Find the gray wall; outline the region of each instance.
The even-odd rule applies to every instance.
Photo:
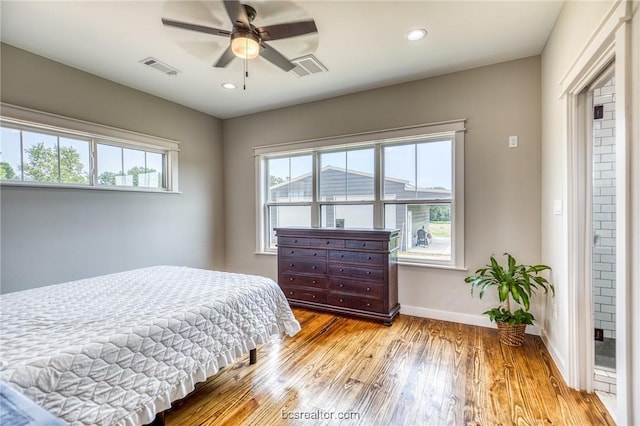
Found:
[[[179,182],[182,194],[161,194],[90,190],[0,187],[0,224],[1,292],[9,292],[118,271],[158,264],[168,264],[219,269],[224,269],[224,224],[221,121],[210,116],[3,44],[1,48],[1,96],[2,102],[133,131],[181,141]]]
[[[297,106],[225,120],[223,124],[225,171],[225,182],[233,182],[225,192],[226,228],[233,231],[226,234],[226,262],[227,269],[276,277],[277,267],[275,256],[255,254],[255,185],[253,147],[258,146],[466,118],[465,165],[466,262],[468,270],[451,270],[410,266],[400,266],[399,271],[399,294],[403,312],[473,323],[484,321],[481,313],[497,302],[489,295],[482,301],[470,297],[468,285],[463,281],[467,274],[486,263],[490,255],[509,251],[521,262],[534,263],[540,260],[540,145],[541,113],[540,57],[533,57]],[[519,135],[519,148],[508,149],[509,135]],[[534,306],[535,314],[541,321],[544,317],[539,306]]]

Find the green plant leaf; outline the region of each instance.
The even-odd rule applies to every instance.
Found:
[[[507,298],[509,294],[510,288],[507,282],[504,282],[500,284],[499,289],[499,298],[500,302],[504,302]]]
[[[503,253],[507,258],[507,265],[505,269],[491,254],[489,264],[477,270],[476,274],[465,278],[465,282],[470,283],[472,296],[477,289],[480,299],[484,296],[487,290],[492,287],[496,288],[501,305],[486,312],[491,321],[499,321],[511,324],[531,324],[535,319],[529,311],[531,298],[539,289],[546,293],[550,290],[555,295],[555,286],[539,273],[552,269],[546,265],[530,265],[518,264],[517,260],[508,253]],[[509,309],[510,296],[515,302],[521,304],[521,308],[512,313]]]

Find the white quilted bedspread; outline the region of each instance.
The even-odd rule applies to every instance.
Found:
[[[141,269],[9,294],[0,296],[0,378],[63,420],[74,425],[133,425],[151,422],[156,413],[169,408],[171,401],[181,398],[193,390],[195,383],[205,379],[272,336],[283,332],[291,336],[299,331],[300,327],[278,285],[268,278],[171,266],[161,266]]]

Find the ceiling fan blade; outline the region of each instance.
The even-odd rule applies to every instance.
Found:
[[[247,15],[246,11],[243,5],[237,0],[224,0],[224,4],[233,26],[236,26],[237,23],[242,24],[246,28],[250,28],[249,19]]]
[[[293,69],[296,65],[290,61],[279,52],[275,49],[265,43],[261,43],[262,48],[259,55],[266,59],[270,62],[287,72]]]
[[[287,38],[317,32],[317,28],[313,19],[308,21],[304,21],[287,23],[268,26],[257,28],[257,30],[260,34],[261,38],[266,41]]]
[[[222,36],[229,36],[231,32],[229,31],[200,25],[187,23],[168,19],[162,18],[162,21],[164,25],[204,33]]]
[[[235,56],[231,48],[231,46],[229,46],[223,53],[218,60],[213,66],[215,67],[222,68],[227,66]]]

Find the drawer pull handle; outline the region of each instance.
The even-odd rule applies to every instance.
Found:
[[[314,251],[313,256],[317,256],[317,252],[316,254]]]
[[[290,281],[294,281],[295,278],[294,277],[290,277],[289,279]]]
[[[290,291],[289,294],[291,295],[295,295],[293,294],[295,293]]]
[[[368,255],[367,260],[371,260],[372,259],[370,255],[369,257]]]
[[[343,272],[345,270],[342,268],[340,268],[340,272]]]
[[[362,247],[366,247],[366,243],[362,243]]]
[[[312,295],[312,298],[315,299],[316,297],[316,295]]]
[[[368,271],[366,272],[368,276],[369,275],[371,274],[371,271]]]
[[[294,239],[294,243],[297,243],[298,242],[297,238],[295,241]]]
[[[315,284],[318,282],[316,280],[312,280],[312,283]],[[315,297],[315,296],[314,295],[314,297]]]
[[[293,254],[296,252],[293,250],[289,253]]]
[[[339,299],[340,304],[341,303],[345,300],[341,298],[342,299]]]
[[[344,258],[344,254],[343,254],[339,257]]]
[[[327,246],[328,245],[332,243],[330,241],[326,241]]]
[[[317,269],[317,266],[313,265],[315,266],[312,266],[312,269],[315,269],[313,270]]]
[[[369,307],[372,305],[369,303],[367,303],[366,306]]]
[[[371,289],[372,288],[368,287],[367,286],[366,291],[371,291]]]
[[[340,287],[343,288],[344,286],[344,284],[342,283],[340,283]]]

